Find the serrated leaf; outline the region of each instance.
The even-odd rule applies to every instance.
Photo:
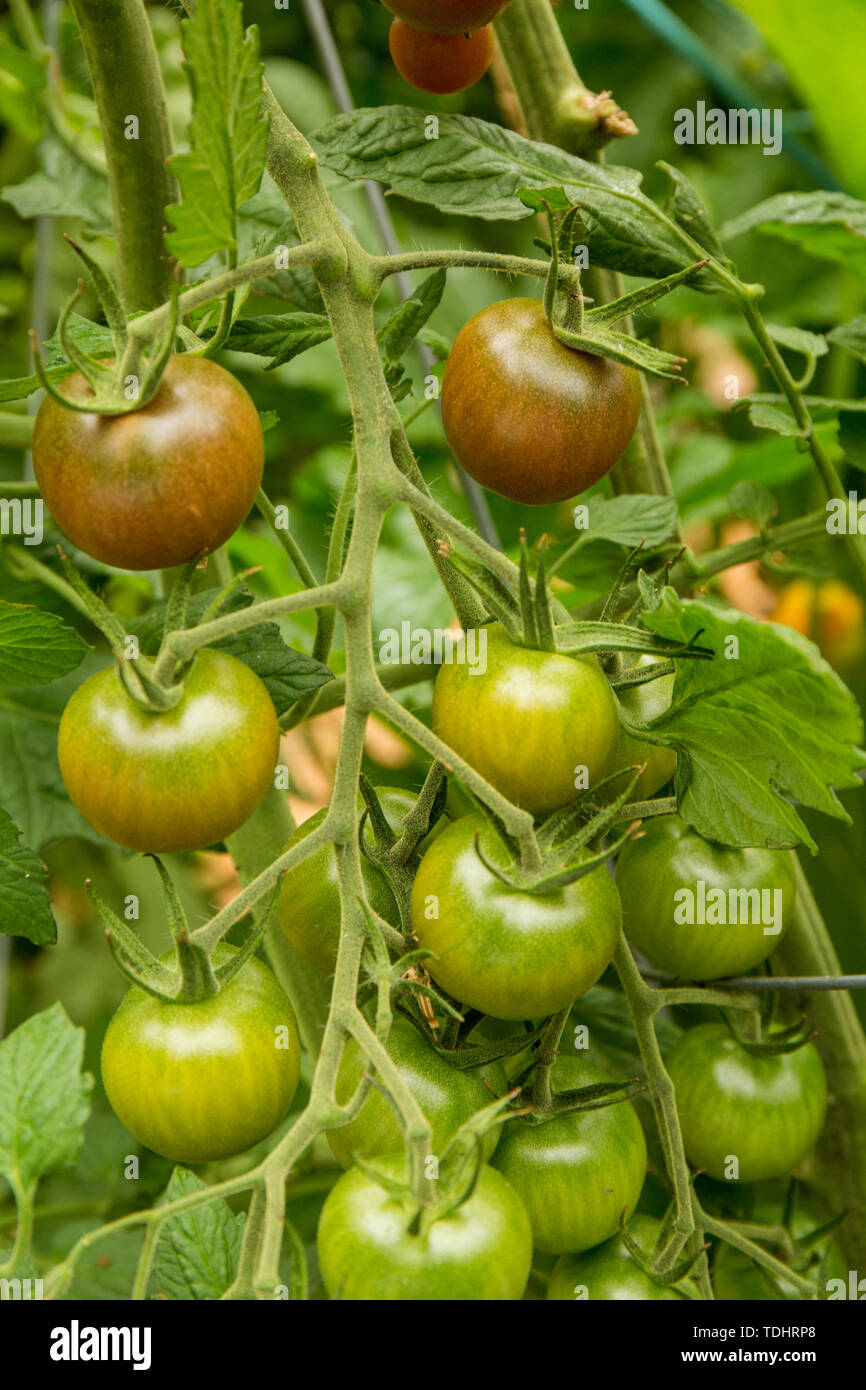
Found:
[[[758,403],[752,401],[749,405],[748,412],[750,421],[756,428],[771,430],[786,437],[796,437],[805,438],[805,432],[798,424],[789,408],[785,408],[774,405]]]
[[[434,272],[413,291],[411,297],[402,303],[389,317],[379,331],[378,336],[383,355],[386,361],[397,362],[403,357],[440,303],[446,284],[446,272],[441,269]]]
[[[189,152],[175,156],[171,163],[181,189],[182,201],[166,210],[174,229],[166,239],[170,250],[184,266],[197,266],[221,251],[238,249],[237,217],[240,206],[257,192],[265,165],[269,124],[262,114],[263,87],[257,29],[253,26],[244,33],[242,7],[234,0],[198,0],[193,16],[181,26],[182,41],[193,100]]]
[[[233,1281],[240,1253],[244,1215],[234,1213],[223,1199],[218,1199],[169,1219],[162,1228],[156,1250],[153,1275],[157,1296],[175,1300],[219,1300]],[[173,1172],[165,1194],[165,1202],[171,1202],[206,1189],[208,1185],[187,1169],[176,1167]]]
[[[437,137],[431,139],[427,114],[414,108],[394,106],[359,110],[338,117],[311,137],[324,163],[348,178],[376,180],[395,194],[438,208],[441,212],[499,220],[515,220],[529,216],[533,210],[519,196],[526,191],[562,192],[564,205],[578,204],[587,227],[592,264],[658,278],[686,267],[698,258],[681,230],[641,190],[641,175],[633,169],[584,161],[553,146],[530,141],[504,127],[460,115],[437,115]]]
[[[0,1046],[0,1171],[28,1190],[41,1175],[75,1163],[83,1143],[84,1125],[90,1111],[89,1098],[93,1078],[81,1072],[85,1037],[84,1030],[73,1026],[60,1003],[27,1019]]]
[[[672,537],[676,525],[677,508],[675,499],[641,494],[632,494],[608,498],[594,495],[576,507],[587,509],[588,525],[579,529],[579,538],[582,543],[598,540],[610,541],[631,549],[643,542],[651,549],[663,544]]]
[[[670,190],[664,208],[692,238],[722,264],[729,268],[733,265],[727,256],[707,211],[696,190],[683,172],[665,161],[658,161],[656,167],[664,171],[670,181]]]
[[[713,662],[678,661],[671,713],[654,722],[647,737],[653,742],[653,732],[682,751],[677,777],[680,815],[706,837],[735,846],[816,847],[792,801],[845,821],[850,820],[834,790],[860,786],[856,772],[864,766],[862,720],[854,697],[812,643],[787,627],[757,622],[739,612],[679,598],[673,590],[665,587],[658,607],[642,616],[648,629],[671,640],[690,641],[701,631],[700,643],[716,651]]]
[[[262,315],[257,318],[237,321],[232,328],[226,347],[272,358],[265,370],[271,370],[291,360],[298,355],[327,340],[332,336],[329,319],[324,315],[300,311],[283,315]]]
[[[775,195],[721,227],[720,235],[725,242],[753,229],[797,243],[807,254],[842,263],[866,276],[866,204],[843,193],[822,190],[806,193],[784,193]]]
[[[866,315],[861,315],[832,330],[827,336],[830,341],[846,350],[862,362],[866,364]]]
[[[17,185],[5,186],[0,197],[13,207],[20,217],[27,219],[43,216],[80,220],[91,233],[111,236],[112,228],[111,208],[107,180],[85,164],[55,137],[50,136],[38,146],[39,171]]]
[[[77,632],[55,615],[32,607],[10,604],[0,599],[0,685],[11,687],[27,685],[47,684],[79,667],[89,648]]]
[[[50,897],[45,885],[48,878],[48,872],[41,860],[27,846],[20,843],[20,831],[6,811],[0,806],[0,934],[24,937],[35,945],[54,944],[57,938],[56,924],[52,914]]]

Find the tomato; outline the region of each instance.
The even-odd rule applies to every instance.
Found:
[[[729,1180],[730,1159],[738,1159],[738,1180],[749,1182],[788,1175],[810,1151],[823,1130],[827,1101],[827,1081],[818,1051],[811,1042],[794,1052],[775,1056],[755,1056],[743,1049],[724,1024],[708,1023],[693,1028],[678,1041],[666,1061],[675,1088],[685,1151],[691,1164],[720,1180]]]
[[[510,0],[385,0],[387,9],[411,26],[428,33],[452,35],[468,33],[487,25],[506,7]]]
[[[393,1020],[386,1049],[432,1125],[431,1153],[440,1156],[459,1127],[473,1115],[507,1090],[506,1074],[499,1063],[482,1069],[459,1070],[427,1043],[411,1023],[397,1016]],[[365,1157],[395,1153],[404,1147],[403,1135],[393,1107],[377,1089],[373,1088],[359,1115],[350,1124],[327,1132],[328,1141],[337,1162],[349,1169],[356,1154]],[[365,1055],[354,1039],[349,1039],[338,1073],[336,1092],[338,1103],[343,1104],[349,1100],[369,1065]],[[485,1158],[491,1156],[499,1137],[499,1130],[494,1130],[484,1140]]]
[[[341,910],[336,859],[333,847],[329,844],[318,851],[285,876],[276,908],[276,918],[286,937],[302,956],[330,975],[334,970],[340,936]],[[362,872],[369,901],[374,911],[392,925],[400,928],[400,914],[395,898],[384,876],[366,859],[362,857]],[[416,800],[409,792],[393,788],[378,790],[380,805],[396,834],[402,822]],[[287,850],[303,839],[324,820],[328,808],[322,808],[295,830],[286,845]],[[368,842],[372,844],[372,831],[368,824],[365,828]]]
[[[636,370],[602,357],[568,348],[553,335],[540,300],[520,298],[493,304],[472,317],[456,337],[443,374],[441,401],[446,438],[459,464],[477,482],[511,500],[536,505],[559,502],[578,495],[605,476],[623,454],[637,427],[641,406],[641,376]]]
[[[349,1301],[468,1301],[520,1300],[528,1280],[533,1244],[528,1220],[519,1198],[501,1175],[484,1164],[472,1194],[464,1203],[423,1232],[414,1229],[414,1205],[394,1196],[357,1168],[345,1173],[330,1192],[322,1210],[318,1232],[319,1262],[325,1287],[331,1298]],[[394,1179],[406,1176],[403,1155],[393,1155],[378,1161]]]
[[[662,1286],[636,1264],[618,1233],[602,1245],[582,1254],[561,1256],[553,1270],[546,1295],[549,1301],[570,1301],[587,1299],[598,1301],[682,1301],[685,1296],[673,1288]],[[660,1229],[660,1223],[652,1217],[638,1214],[628,1222],[628,1233],[641,1247],[648,1256],[652,1254]]]
[[[483,863],[476,850],[476,835],[487,861],[506,867],[510,859],[496,832],[479,812],[452,823],[425,853],[413,884],[410,913],[412,928],[421,946],[436,954],[427,964],[432,977],[454,998],[496,1018],[517,1020],[543,1017],[561,1010],[593,986],[613,957],[621,921],[621,909],[615,885],[604,865],[557,891],[536,894],[503,884]]]
[[[456,644],[453,662],[441,665],[435,682],[433,700],[433,728],[439,736],[508,799],[536,815],[556,809],[574,799],[577,792],[603,778],[610,769],[620,731],[616,705],[610,686],[595,661],[517,646],[498,623],[475,633],[477,665],[466,662],[466,638]]]
[[[841,670],[847,670],[862,659],[866,640],[864,629],[864,603],[860,596],[842,581],[831,579],[816,585],[812,580],[800,578],[786,585],[778,595],[777,605],[771,616],[771,621],[789,626],[817,643],[826,659]]]
[[[536,1249],[548,1254],[580,1253],[598,1245],[618,1232],[623,1211],[627,1219],[637,1204],[646,1174],[647,1154],[643,1131],[633,1106],[627,1101],[605,1108],[561,1115],[535,1125],[517,1117],[507,1122],[492,1162],[509,1180],[528,1211]],[[552,1077],[555,1090],[571,1090],[611,1078],[588,1060],[560,1057],[554,1065]]]
[[[129,990],[109,1024],[102,1047],[102,1076],[107,1096],[117,1116],[138,1141],[159,1154],[185,1164],[209,1162],[239,1154],[266,1137],[286,1115],[299,1081],[300,1043],[292,1005],[268,967],[253,957],[217,995],[196,1004],[168,1004],[136,987]],[[221,943],[214,955],[216,965],[235,954],[235,948]],[[173,965],[175,957],[169,953],[163,962]]]
[[[410,26],[396,18],[391,27],[389,40],[390,51],[396,67],[405,80],[423,92],[443,95],[456,93],[471,87],[487,72],[494,54],[493,30],[488,26],[467,34],[431,34]]]
[[[142,408],[117,417],[77,412],[46,396],[37,414],[33,440],[33,467],[44,501],[58,525],[75,545],[101,562],[126,569],[143,570],[176,566],[216,549],[239,528],[252,507],[263,476],[264,442],[258,411],[245,389],[232,375],[213,361],[189,355],[171,357],[155,396]],[[93,394],[85,378],[76,372],[59,384],[62,394],[83,402]]]
[[[279,728],[273,704],[265,686],[244,663],[224,652],[203,648],[186,676],[180,703],[168,710],[153,714],[131,699],[114,667],[105,668],[86,680],[70,698],[60,722],[58,745],[60,768],[71,800],[91,825],[117,844],[142,851],[165,852],[204,848],[224,839],[240,827],[256,809],[272,779],[279,749]]]
[[[631,768],[636,765],[647,764],[639,777],[630,797],[635,801],[649,799],[673,777],[677,764],[676,749],[635,739],[622,728],[611,770]],[[640,685],[625,688],[616,696],[624,716],[634,722],[648,723],[665,713],[670,708],[676,676],[671,674]],[[624,777],[613,784],[607,799],[612,799],[624,790],[629,778]],[[655,664],[659,658],[646,653],[635,663],[639,668]]]
[[[699,981],[743,974],[768,957],[778,945],[791,922],[796,896],[796,881],[793,856],[789,852],[763,848],[734,849],[708,841],[675,816],[648,818],[642,836],[626,845],[617,863],[617,881],[623,901],[624,927],[629,938],[657,967],[681,978]]]
[[[724,1242],[719,1242],[713,1260],[713,1285],[717,1299],[733,1301],[779,1301],[757,1264],[740,1251]],[[798,1266],[796,1271],[805,1277],[816,1280],[828,1243],[830,1247],[827,1268],[827,1278],[847,1278],[846,1264],[837,1246],[825,1240],[817,1249],[810,1251],[805,1268]],[[827,1221],[810,1203],[801,1201],[795,1210],[789,1229],[796,1239],[803,1239]],[[769,1225],[782,1225],[785,1205],[779,1200],[772,1201],[765,1198],[756,1202],[748,1220]],[[802,1296],[788,1280],[775,1280],[786,1300],[802,1301]],[[767,1249],[785,1262],[784,1254],[768,1244]]]

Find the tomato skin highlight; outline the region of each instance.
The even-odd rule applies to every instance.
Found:
[[[533,1243],[528,1220],[519,1198],[498,1172],[483,1164],[474,1193],[452,1213],[434,1223],[426,1233],[413,1234],[409,1229],[414,1211],[358,1169],[352,1169],[339,1180],[324,1203],[318,1230],[319,1264],[329,1298],[350,1301],[513,1301],[521,1298],[529,1276]],[[405,1176],[405,1159],[401,1153],[378,1161],[396,1178]]]
[[[384,0],[387,9],[408,25],[431,34],[455,35],[468,33],[486,26],[506,8],[510,0]]]
[[[77,412],[46,396],[37,413],[33,441],[33,468],[45,503],[60,528],[75,545],[102,563],[134,571],[180,566],[200,554],[213,552],[237,530],[252,509],[262,478],[265,448],[259,414],[244,387],[228,371],[208,359],[180,354],[171,358],[153,399],[139,410],[113,417]],[[59,384],[63,395],[84,401],[93,393],[85,379],[76,372]]]
[[[606,1241],[618,1231],[623,1210],[629,1216],[638,1202],[646,1174],[647,1154],[643,1130],[633,1106],[627,1101],[601,1109],[560,1115],[535,1126],[517,1118],[506,1122],[492,1164],[507,1177],[526,1207],[532,1227],[535,1249],[548,1254],[582,1253]],[[569,1090],[612,1078],[588,1061],[560,1057],[553,1066],[554,1090]]]
[[[397,69],[405,80],[422,92],[440,95],[454,94],[466,90],[480,80],[489,68],[494,52],[494,38],[489,26],[467,34],[443,35],[427,33],[411,27],[399,19],[395,19],[391,27],[389,41],[391,55]]]
[[[109,1024],[102,1046],[102,1078],[108,1098],[117,1116],[138,1141],[155,1152],[181,1163],[205,1163],[239,1154],[266,1137],[286,1115],[297,1088],[300,1068],[300,1042],[292,1005],[276,979],[265,965],[253,957],[217,995],[196,1004],[168,1004],[135,987],[129,990]],[[226,960],[236,949],[221,943],[214,955],[215,964]],[[278,1030],[285,1029],[288,1047],[277,1047]],[[163,958],[166,965],[175,963],[173,952]]]
[[[436,679],[433,697],[433,727],[438,736],[512,802],[538,815],[558,808],[577,797],[576,768],[586,766],[590,786],[609,773],[620,731],[616,704],[607,681],[596,662],[514,645],[499,623],[486,627],[486,670],[468,665],[462,658],[466,639],[457,644],[454,663],[442,664]]]
[[[796,881],[793,860],[789,852],[762,848],[737,849],[708,842],[676,816],[653,817],[644,823],[643,834],[623,848],[617,864],[617,879],[623,902],[624,928],[627,936],[657,967],[681,978],[699,981],[741,975],[768,958],[780,943],[791,922],[796,898]],[[683,914],[675,895],[686,890],[694,894],[696,916],[699,890],[708,904],[711,890],[724,890],[730,916],[731,893],[767,890],[782,897],[766,899],[770,912],[781,906],[780,930],[775,934],[765,934],[764,907],[754,908],[766,900],[735,898],[736,914],[749,920],[725,924],[678,921],[675,914]]]
[[[252,815],[270,785],[279,752],[279,728],[274,706],[264,685],[245,664],[227,653],[203,648],[186,677],[179,705],[157,714],[138,705],[126,691],[115,667],[106,667],[84,682],[69,700],[59,724],[58,751],[61,772],[71,800],[89,823],[116,844],[146,852],[168,852],[206,848],[234,832]]]
[[[458,1128],[474,1114],[508,1089],[505,1074],[500,1064],[472,1070],[459,1070],[427,1043],[411,1023],[396,1015],[388,1037],[387,1050],[432,1125],[432,1153],[440,1157]],[[394,1109],[379,1091],[373,1088],[357,1118],[345,1126],[328,1131],[326,1137],[336,1160],[346,1169],[350,1168],[356,1154],[364,1158],[398,1152],[403,1146],[404,1140]],[[336,1092],[338,1104],[345,1104],[354,1092],[369,1065],[359,1045],[349,1038],[337,1076]],[[483,1139],[483,1155],[488,1161],[498,1141],[500,1131],[494,1130]],[[485,1087],[485,1075],[492,1089]]]
[[[660,1285],[636,1264],[618,1234],[604,1243],[579,1255],[562,1255],[552,1271],[547,1293],[547,1301],[583,1301],[582,1289],[586,1289],[586,1301],[683,1301],[684,1295],[672,1288]],[[661,1224],[651,1217],[636,1213],[628,1223],[628,1231],[648,1256],[652,1253]],[[581,1298],[577,1298],[576,1289],[581,1290]]]
[[[561,502],[578,495],[605,476],[624,453],[637,427],[641,406],[640,373],[605,358],[568,348],[553,335],[540,300],[520,298],[493,304],[472,317],[456,337],[443,374],[441,399],[444,430],[450,447],[460,465],[479,484],[513,501],[534,505]]]
[[[437,955],[426,964],[433,978],[456,999],[500,1020],[538,1019],[558,1011],[586,992],[598,979],[613,957],[621,920],[621,907],[613,880],[603,865],[571,884],[553,892],[536,895],[501,883],[476,853],[476,835],[487,860],[505,867],[509,858],[496,833],[481,814],[471,814],[451,824],[429,848],[420,865],[413,886],[410,912],[413,930],[421,946]]]
[[[680,1039],[667,1058],[667,1068],[675,1087],[685,1150],[691,1164],[720,1180],[727,1180],[727,1159],[734,1155],[739,1161],[739,1182],[787,1177],[811,1150],[823,1130],[827,1104],[827,1081],[818,1051],[811,1042],[792,1053],[760,1058],[746,1052],[723,1024],[707,1023],[693,1028]]]

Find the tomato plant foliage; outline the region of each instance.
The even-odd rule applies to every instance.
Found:
[[[780,35],[765,14],[754,31],[755,108],[788,81],[825,137],[786,136],[780,160],[738,141],[684,150],[657,114],[694,100],[693,38],[712,54],[711,17],[695,12],[689,49],[656,77],[659,39],[632,25],[612,50],[601,17],[543,0],[392,0],[326,15],[358,107],[325,83],[305,7],[258,7],[254,26],[238,0],[161,7],[71,0],[55,55],[41,10],[18,3],[0,18],[4,262],[9,292],[0,345],[0,930],[0,1098],[0,1281],[39,1278],[53,1300],[652,1301],[831,1298],[866,1261],[866,1044],[862,1024],[863,721],[866,522],[862,522],[865,202],[803,54],[820,51],[822,14]],[[631,89],[641,75],[642,135],[608,88]],[[578,72],[587,42],[604,70],[593,93]],[[831,106],[846,132],[857,128],[840,81]]]

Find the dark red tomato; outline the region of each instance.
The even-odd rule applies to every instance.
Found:
[[[504,1071],[499,1063],[482,1069],[460,1070],[434,1049],[407,1020],[395,1016],[388,1038],[387,1051],[431,1124],[432,1136],[431,1154],[441,1156],[458,1128],[496,1097],[506,1094],[507,1084]],[[328,1131],[327,1138],[335,1158],[345,1168],[349,1168],[355,1156],[368,1157],[398,1152],[404,1148],[405,1142],[393,1107],[377,1089],[373,1088],[357,1118],[347,1125]],[[336,1093],[339,1104],[347,1103],[370,1064],[353,1038],[349,1039],[337,1076]],[[499,1130],[493,1130],[484,1140],[484,1156],[490,1159],[499,1137]]]
[[[389,38],[390,51],[396,67],[405,80],[423,92],[441,95],[454,94],[473,86],[487,72],[494,54],[493,30],[488,26],[467,34],[433,34],[412,27],[396,18],[391,27]]]
[[[611,771],[647,764],[640,776],[631,795],[634,801],[649,799],[673,777],[677,764],[676,749],[634,738],[622,727]],[[625,688],[616,694],[622,717],[631,722],[647,724],[667,712],[670,707],[676,675],[671,674],[640,685]],[[633,771],[613,784],[607,799],[612,799],[623,791]],[[635,665],[646,666],[655,664],[657,658],[651,655],[643,655]]]
[[[180,1163],[202,1163],[233,1156],[264,1139],[286,1115],[297,1087],[300,1068],[300,1044],[295,1017],[289,999],[269,969],[253,957],[216,996],[194,1004],[168,1004],[136,987],[128,991],[108,1027],[102,1047],[102,1076],[108,1099],[121,1122],[145,1146]],[[236,949],[222,943],[214,954],[217,965]],[[163,960],[170,965],[176,960],[172,953]]]
[[[558,1260],[550,1279],[546,1296],[549,1301],[682,1301],[685,1296],[673,1288],[660,1285],[635,1262],[618,1233],[598,1247],[579,1255],[564,1255]],[[647,1256],[651,1255],[659,1235],[660,1223],[650,1216],[636,1214],[628,1222],[628,1233],[641,1247]]]
[[[140,410],[117,416],[79,413],[46,396],[37,414],[33,442],[33,470],[50,513],[72,542],[97,560],[123,569],[144,570],[176,566],[216,549],[234,533],[248,515],[261,485],[264,455],[263,435],[258,412],[246,390],[231,374],[213,361],[188,354],[171,358],[154,398]],[[64,395],[85,402],[92,393],[86,380],[76,372],[59,386]]]
[[[463,470],[482,485],[514,501],[536,505],[559,502],[578,495],[605,476],[622,455],[636,430],[641,408],[641,383],[638,371],[602,357],[568,348],[553,335],[540,300],[520,298],[491,305],[470,319],[457,336],[446,364],[442,385],[442,413],[447,440]]]
[[[332,846],[325,846],[285,876],[277,903],[276,918],[285,936],[303,957],[330,975],[334,970],[340,938],[341,909],[336,859]],[[369,902],[375,912],[396,928],[400,926],[399,908],[385,877],[366,859],[362,857],[362,872]],[[381,806],[395,833],[399,833],[401,823],[416,801],[409,792],[394,788],[378,791]],[[301,841],[323,822],[328,808],[322,808],[295,830],[286,845],[286,850]],[[371,843],[371,832],[368,824],[365,831]],[[364,802],[359,800],[359,814]]]
[[[433,691],[433,728],[439,736],[509,800],[537,815],[563,806],[610,771],[620,732],[617,708],[610,686],[593,658],[578,659],[562,654],[539,651],[514,644],[500,625],[496,624],[478,631],[477,665],[464,661],[465,639],[455,649],[455,662],[441,665]],[[481,640],[487,642],[482,659]]]
[[[797,893],[793,856],[787,851],[762,848],[733,848],[708,841],[676,816],[652,817],[644,823],[642,835],[624,847],[617,863],[617,881],[622,895],[625,933],[655,966],[681,978],[701,981],[732,976],[751,970],[775,950],[791,922]]]
[[[472,814],[452,823],[427,850],[416,875],[411,896],[411,926],[421,946],[436,955],[427,965],[433,978],[458,1000],[496,1018],[516,1020],[545,1017],[569,1005],[596,982],[613,957],[621,921],[621,909],[614,881],[603,865],[571,884],[550,892],[536,893],[502,883],[476,853],[476,835],[487,861],[507,868],[508,854],[495,831],[481,814]]]
[[[271,783],[279,749],[279,728],[273,703],[264,685],[248,666],[227,653],[208,649],[200,651],[185,679],[180,703],[165,712],[150,713],[129,696],[115,667],[107,667],[85,681],[72,696],[61,718],[58,740],[59,765],[69,796],[82,815],[106,837],[127,848],[156,853],[205,848],[233,833],[252,815]]]
[[[550,1254],[578,1253],[599,1245],[617,1233],[623,1211],[628,1219],[638,1202],[646,1174],[647,1154],[643,1130],[633,1106],[627,1101],[600,1109],[560,1115],[535,1126],[517,1117],[506,1122],[492,1164],[507,1177],[528,1211],[536,1250]],[[553,1065],[554,1090],[569,1090],[612,1078],[587,1060],[562,1057]]]
[[[343,1175],[324,1203],[318,1230],[319,1263],[324,1284],[331,1299],[349,1301],[515,1301],[521,1298],[531,1269],[532,1239],[527,1216],[518,1197],[500,1174],[484,1164],[472,1193],[461,1205],[426,1228],[418,1229],[416,1205],[393,1195],[357,1168]],[[405,1160],[401,1154],[377,1160],[393,1179],[405,1179]]]
[[[409,25],[429,33],[451,35],[468,33],[487,25],[506,8],[510,0],[385,0],[387,9]]]
[[[827,1104],[827,1082],[821,1058],[812,1042],[794,1052],[775,1056],[755,1056],[746,1051],[723,1024],[707,1023],[694,1028],[681,1037],[667,1059],[668,1072],[674,1084],[685,1152],[693,1166],[720,1180],[750,1182],[787,1176],[808,1154],[823,1130]]]

